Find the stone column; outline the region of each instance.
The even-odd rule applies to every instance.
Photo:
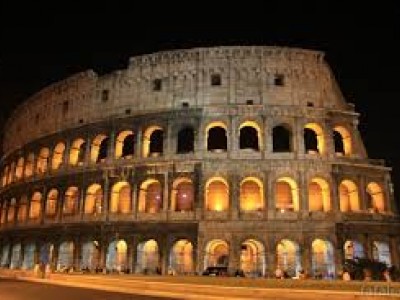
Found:
[[[48,187],[44,186],[42,192],[41,206],[40,217],[40,223],[43,224],[45,220],[46,207],[47,197],[47,188]]]
[[[302,174],[302,172],[299,172],[299,181],[298,185],[299,197],[299,210],[300,212],[308,214],[309,210],[308,188],[308,183],[305,174]]]
[[[310,276],[312,275],[312,250],[311,241],[308,239],[304,239],[303,241],[303,245],[300,245],[300,249],[301,261],[302,268],[305,272],[307,274]]]
[[[103,194],[104,192],[103,196],[102,213],[105,219],[108,220],[109,214],[109,208],[110,190],[110,183],[108,175],[106,171],[103,174],[104,185]]]
[[[391,256],[391,261],[394,266],[398,267],[400,263],[399,256],[399,244],[397,238],[394,236],[390,236],[390,243],[389,247]]]
[[[169,173],[168,171],[164,173],[163,191],[163,205],[162,210],[163,212],[167,212],[168,211],[169,203],[169,190],[170,184]]]
[[[230,194],[229,192],[230,198],[229,208],[230,214],[230,219],[235,220],[239,218],[240,210],[240,196],[239,179],[237,175],[235,174],[231,174],[227,177],[229,178],[228,184],[229,186]]]
[[[107,153],[107,159],[105,159],[109,162],[112,162],[115,158],[116,137],[116,133],[114,129],[110,132],[109,137]]]
[[[142,157],[142,135],[143,135],[141,127],[140,129],[139,127],[135,133],[136,135],[134,153],[135,158],[138,159]]]
[[[73,261],[73,266],[74,270],[79,270],[81,269],[82,253],[82,244],[81,239],[80,237],[76,237],[73,241],[74,242]]]
[[[230,242],[229,245],[229,262],[228,269],[230,272],[234,272],[240,268],[240,262],[241,246],[238,240],[234,237],[232,237]]]
[[[270,237],[266,240],[268,240],[268,244],[266,245],[267,249],[266,250],[266,254],[267,266],[266,275],[273,278],[275,277],[275,271],[277,267],[277,256],[276,249],[277,241],[274,237]]]
[[[92,138],[88,137],[87,136],[85,147],[85,158],[84,165],[87,166],[91,164],[91,146]]]
[[[67,168],[69,164],[69,157],[71,149],[71,140],[68,139],[65,143],[65,147],[62,160],[61,168]]]
[[[168,241],[167,237],[163,236],[160,240],[159,250],[160,252],[160,263],[161,273],[162,275],[166,275],[167,274],[168,266]]]
[[[366,178],[363,176],[359,176],[358,179],[358,184],[356,181],[356,185],[358,186],[359,197],[360,205],[360,210],[363,211],[368,211],[369,207],[369,203],[367,203],[367,199],[368,199],[367,195],[366,184]]]

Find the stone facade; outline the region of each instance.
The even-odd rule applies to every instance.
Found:
[[[357,127],[359,117],[351,105],[346,103],[322,52],[308,50],[258,46],[205,48],[163,52],[131,58],[128,67],[103,76],[87,71],[48,86],[18,107],[6,124],[3,148],[0,226],[1,265],[16,268],[30,268],[35,263],[48,262],[57,270],[64,265],[91,269],[95,267],[142,272],[201,272],[208,266],[228,266],[230,271],[241,269],[247,274],[270,276],[278,266],[295,275],[301,268],[314,275],[332,276],[340,270],[345,257],[362,255],[399,266],[399,220],[395,209],[389,168],[381,160],[369,160]]]

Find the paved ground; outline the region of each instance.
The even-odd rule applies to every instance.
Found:
[[[14,280],[10,279],[4,279],[0,278],[0,299],[3,300],[72,300],[86,299],[95,300],[127,300],[146,299],[150,300],[175,299],[173,298],[156,297],[137,295],[132,295],[121,293],[87,289],[81,288],[52,285]]]

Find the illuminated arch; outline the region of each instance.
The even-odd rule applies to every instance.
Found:
[[[143,157],[157,156],[163,153],[163,140],[164,142],[163,133],[164,133],[162,127],[158,126],[149,126],[144,132],[143,136],[143,140],[142,153]]]
[[[289,211],[299,211],[299,196],[297,184],[292,178],[288,177],[281,177],[276,181],[275,188],[275,193],[276,209],[277,209],[283,212],[288,210]]]
[[[173,211],[189,211],[193,210],[194,202],[194,189],[192,181],[188,178],[181,177],[175,180],[172,187],[171,196],[171,205],[170,209]]]
[[[18,244],[14,244],[11,250],[11,256],[10,269],[18,269],[22,266],[20,266],[22,256],[22,252],[21,250],[22,248],[20,243],[16,243]]]
[[[277,244],[276,249],[277,267],[283,271],[286,271],[288,275],[292,277],[297,275],[301,269],[301,260],[300,249],[299,245],[295,242],[287,239],[283,239]]]
[[[218,239],[214,240],[211,240],[211,241],[207,243],[205,250],[204,264],[205,268],[210,267],[219,266],[223,266],[227,267],[229,262],[229,247],[226,241]]]
[[[160,267],[160,256],[158,243],[153,239],[151,239],[146,241],[139,244],[137,248],[137,271],[141,273],[150,274],[157,274],[157,272]]]
[[[15,176],[17,180],[19,180],[23,177],[24,173],[24,158],[22,157],[20,157],[17,162],[17,164],[15,172]]]
[[[9,168],[10,167],[6,166],[3,171],[2,178],[2,186],[6,186],[7,185],[7,181],[8,177]]]
[[[101,213],[102,211],[103,191],[101,185],[97,184],[92,184],[87,188],[85,200],[85,204],[84,213],[87,214],[94,214]]]
[[[213,177],[208,180],[205,186],[205,204],[206,210],[211,211],[224,211],[228,210],[229,206],[229,186],[226,180],[221,177]]]
[[[29,218],[32,219],[38,219],[40,216],[41,209],[42,195],[40,192],[34,192],[31,198],[30,203]]]
[[[243,179],[240,185],[240,209],[243,211],[257,211],[265,209],[264,196],[264,190],[262,181],[257,178],[253,177],[248,177]]]
[[[243,270],[246,275],[251,276],[258,276],[260,277],[265,275],[266,268],[266,264],[265,249],[263,244],[259,241],[252,239],[248,239],[242,243],[241,247],[240,260],[240,269]]]
[[[263,145],[262,135],[262,131],[260,127],[256,122],[252,121],[245,121],[240,125],[239,130],[239,148],[242,149],[252,149],[258,151],[262,150],[260,145]]]
[[[42,148],[39,153],[38,159],[37,162],[37,173],[42,174],[46,172],[48,168],[48,163],[50,152],[48,148]]]
[[[93,271],[99,266],[100,262],[100,246],[98,241],[94,240],[95,241],[88,241],[82,244],[82,258],[80,261],[80,267],[83,271],[88,269],[92,271]]]
[[[370,199],[370,203],[368,203],[368,208],[375,212],[384,212],[385,210],[385,199],[383,191],[381,187],[378,183],[374,182],[370,182],[367,186],[367,190],[368,196]]]
[[[110,212],[113,213],[129,213],[131,210],[131,187],[129,183],[125,181],[122,181],[115,183],[112,188],[111,200],[110,207]]]
[[[25,270],[30,270],[34,268],[35,262],[35,253],[36,247],[35,243],[24,244],[24,252],[22,265],[22,269]]]
[[[163,198],[162,189],[161,185],[159,181],[154,179],[148,179],[142,183],[140,188],[139,195],[139,199],[138,208],[139,212],[156,213],[160,212],[163,208]]]
[[[16,200],[17,199],[13,198],[9,200],[9,203],[7,213],[7,223],[13,223],[15,220],[16,204]]]
[[[17,218],[19,223],[22,223],[26,221],[28,214],[28,199],[26,195],[21,196],[21,197],[19,202]]]
[[[345,259],[351,259],[364,258],[365,256],[363,245],[357,241],[349,240],[347,240],[344,244],[343,248],[344,252]]]
[[[207,150],[210,151],[226,151],[227,149],[227,127],[224,122],[218,121],[217,121],[210,123],[206,128],[205,133],[206,131],[206,138],[205,143],[207,146]]]
[[[74,263],[74,243],[71,241],[66,241],[62,243],[61,243],[59,247],[58,257],[57,264],[57,270],[64,270],[72,268]]]
[[[119,241],[114,241],[109,244],[106,259],[106,266],[107,270],[117,271],[120,272],[126,270],[128,266],[127,262],[127,244],[125,240],[117,240]]]
[[[340,153],[346,155],[351,155],[352,153],[352,141],[351,136],[349,132],[345,127],[341,126],[336,126],[334,129],[334,140],[335,152],[336,154]]]
[[[52,165],[52,169],[55,170],[59,169],[62,164],[63,164],[64,158],[65,144],[61,142],[55,146],[55,147],[53,151]]]
[[[374,241],[372,247],[372,255],[374,260],[384,263],[389,267],[391,266],[391,253],[389,243],[381,241]]]
[[[334,252],[334,248],[331,242],[326,240],[316,239],[312,243],[312,271],[314,276],[320,275],[324,277],[329,274],[333,275],[335,273]]]
[[[117,159],[122,158],[132,158],[134,154],[135,143],[133,131],[129,130],[126,130],[119,133],[116,139],[115,152],[115,156]]]
[[[68,215],[72,215],[78,213],[79,195],[79,191],[78,187],[74,186],[70,186],[65,193],[64,199],[63,214]]]
[[[25,177],[29,177],[33,175],[34,169],[34,154],[32,153],[30,153],[27,158],[25,166],[25,170],[24,173]]]
[[[309,211],[322,211],[326,212],[331,210],[330,191],[328,182],[324,179],[316,177],[312,179],[310,183],[308,188],[309,206]]]
[[[8,184],[12,183],[14,178],[15,170],[15,162],[12,162],[10,166],[10,169],[8,173]]]
[[[349,180],[344,180],[340,183],[339,188],[340,210],[343,212],[355,212],[360,210],[360,206],[359,195],[357,186],[353,181]]]
[[[57,213],[57,206],[58,201],[59,193],[57,189],[52,189],[48,192],[47,197],[45,211],[46,216],[55,216]]]
[[[169,260],[169,267],[174,273],[179,275],[190,274],[194,271],[193,254],[193,246],[191,242],[185,239],[182,239],[175,242],[170,251]]]
[[[69,164],[73,166],[83,164],[83,163],[85,159],[85,140],[81,138],[79,138],[74,140],[71,146],[70,154],[69,159]]]
[[[96,136],[92,142],[91,147],[91,162],[94,163],[102,162],[107,158],[108,152],[107,154],[108,146],[108,138],[105,134],[100,134]]]
[[[325,140],[323,131],[320,125],[319,125],[315,123],[309,123],[305,125],[304,130],[304,141],[305,149],[306,153],[312,153],[317,152],[320,154],[324,154],[325,150]]]

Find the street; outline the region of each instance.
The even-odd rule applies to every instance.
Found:
[[[96,300],[123,300],[146,299],[151,300],[172,299],[174,298],[157,297],[137,295],[128,294],[81,288],[72,287],[68,287],[53,285],[29,282],[0,278],[0,300],[54,300],[54,299],[61,300],[85,299]]]

